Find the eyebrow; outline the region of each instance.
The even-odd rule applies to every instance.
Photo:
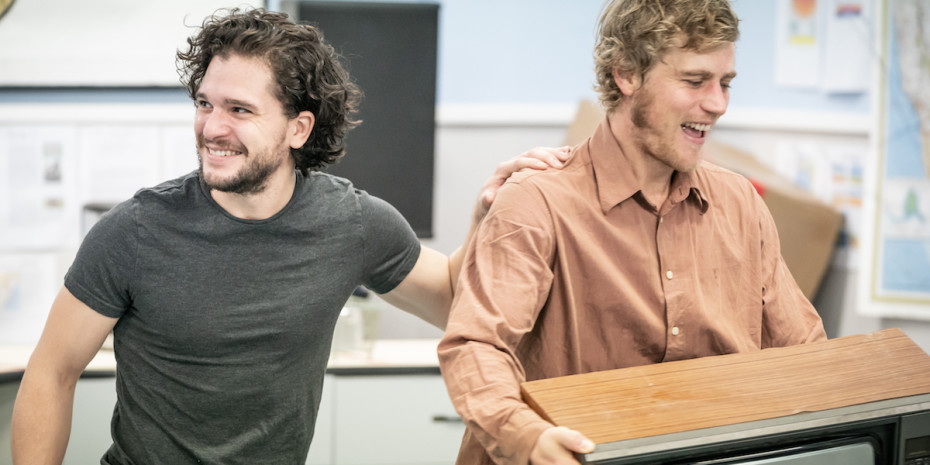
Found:
[[[713,77],[713,73],[706,71],[683,71],[679,74],[684,77],[693,77],[708,80]],[[737,74],[735,71],[724,74],[721,79],[727,79],[731,80],[735,78]]]
[[[229,106],[240,107],[251,110],[257,108],[256,106],[248,102],[240,100],[234,99],[224,99],[224,103]]]
[[[226,98],[228,99],[223,100],[223,103],[228,106],[241,107],[250,110],[256,110],[257,106],[251,103],[244,101],[236,99],[230,99]],[[198,99],[209,100],[203,92],[199,92],[194,96]]]

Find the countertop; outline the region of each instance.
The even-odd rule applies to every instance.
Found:
[[[334,351],[328,363],[327,373],[340,376],[368,375],[415,374],[439,374],[438,359],[436,353],[437,339],[383,339],[372,342],[370,350],[344,351]],[[17,381],[21,378],[34,347],[30,345],[0,345],[0,382]],[[115,376],[116,361],[112,350],[105,348],[100,350],[93,360],[89,363],[84,373],[85,377]]]

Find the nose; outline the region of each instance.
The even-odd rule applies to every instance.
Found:
[[[228,120],[222,111],[214,110],[206,112],[198,112],[198,121],[201,127],[200,131],[204,138],[211,140],[220,139],[230,134],[230,126]]]
[[[715,115],[718,118],[724,114],[728,105],[729,95],[728,90],[723,84],[709,86],[702,102],[702,106],[704,110]]]

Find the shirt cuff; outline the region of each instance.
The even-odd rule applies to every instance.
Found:
[[[540,435],[547,429],[553,427],[552,424],[540,418],[538,414],[528,408],[511,417],[504,429],[499,445],[503,454],[510,458],[504,462],[508,465],[527,465],[532,451]]]

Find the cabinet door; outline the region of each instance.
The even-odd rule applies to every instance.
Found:
[[[454,463],[465,428],[452,406],[440,375],[375,375],[371,376],[336,376],[334,385],[335,417],[334,465],[405,465],[424,464],[449,465]]]
[[[332,465],[332,443],[334,438],[333,433],[333,398],[332,393],[335,388],[334,383],[335,383],[333,375],[325,375],[320,404],[316,420],[316,425],[314,430],[314,434],[306,462],[307,465]]]
[[[98,378],[80,378],[75,389],[71,434],[65,456],[62,465],[82,465],[99,463],[101,458],[112,444],[112,438],[110,432],[110,427],[116,401],[116,389],[115,376]]]
[[[81,378],[77,383],[75,390],[71,434],[62,465],[82,465],[99,463],[100,459],[111,445],[110,423],[116,399],[115,384],[115,377],[105,377],[101,378]],[[0,465],[6,465],[12,463],[9,434],[13,403],[19,386],[19,381],[0,385]]]
[[[82,465],[99,463],[100,459],[111,445],[110,424],[116,400],[115,377],[102,377],[98,378],[81,378],[77,383],[75,390],[71,434],[63,461],[63,465]],[[9,432],[13,403],[20,382],[0,384],[0,465],[10,464],[12,460],[10,451]]]
[[[14,381],[4,382],[0,381],[0,465],[12,465],[10,435],[12,412],[14,403],[18,389],[19,381]]]

